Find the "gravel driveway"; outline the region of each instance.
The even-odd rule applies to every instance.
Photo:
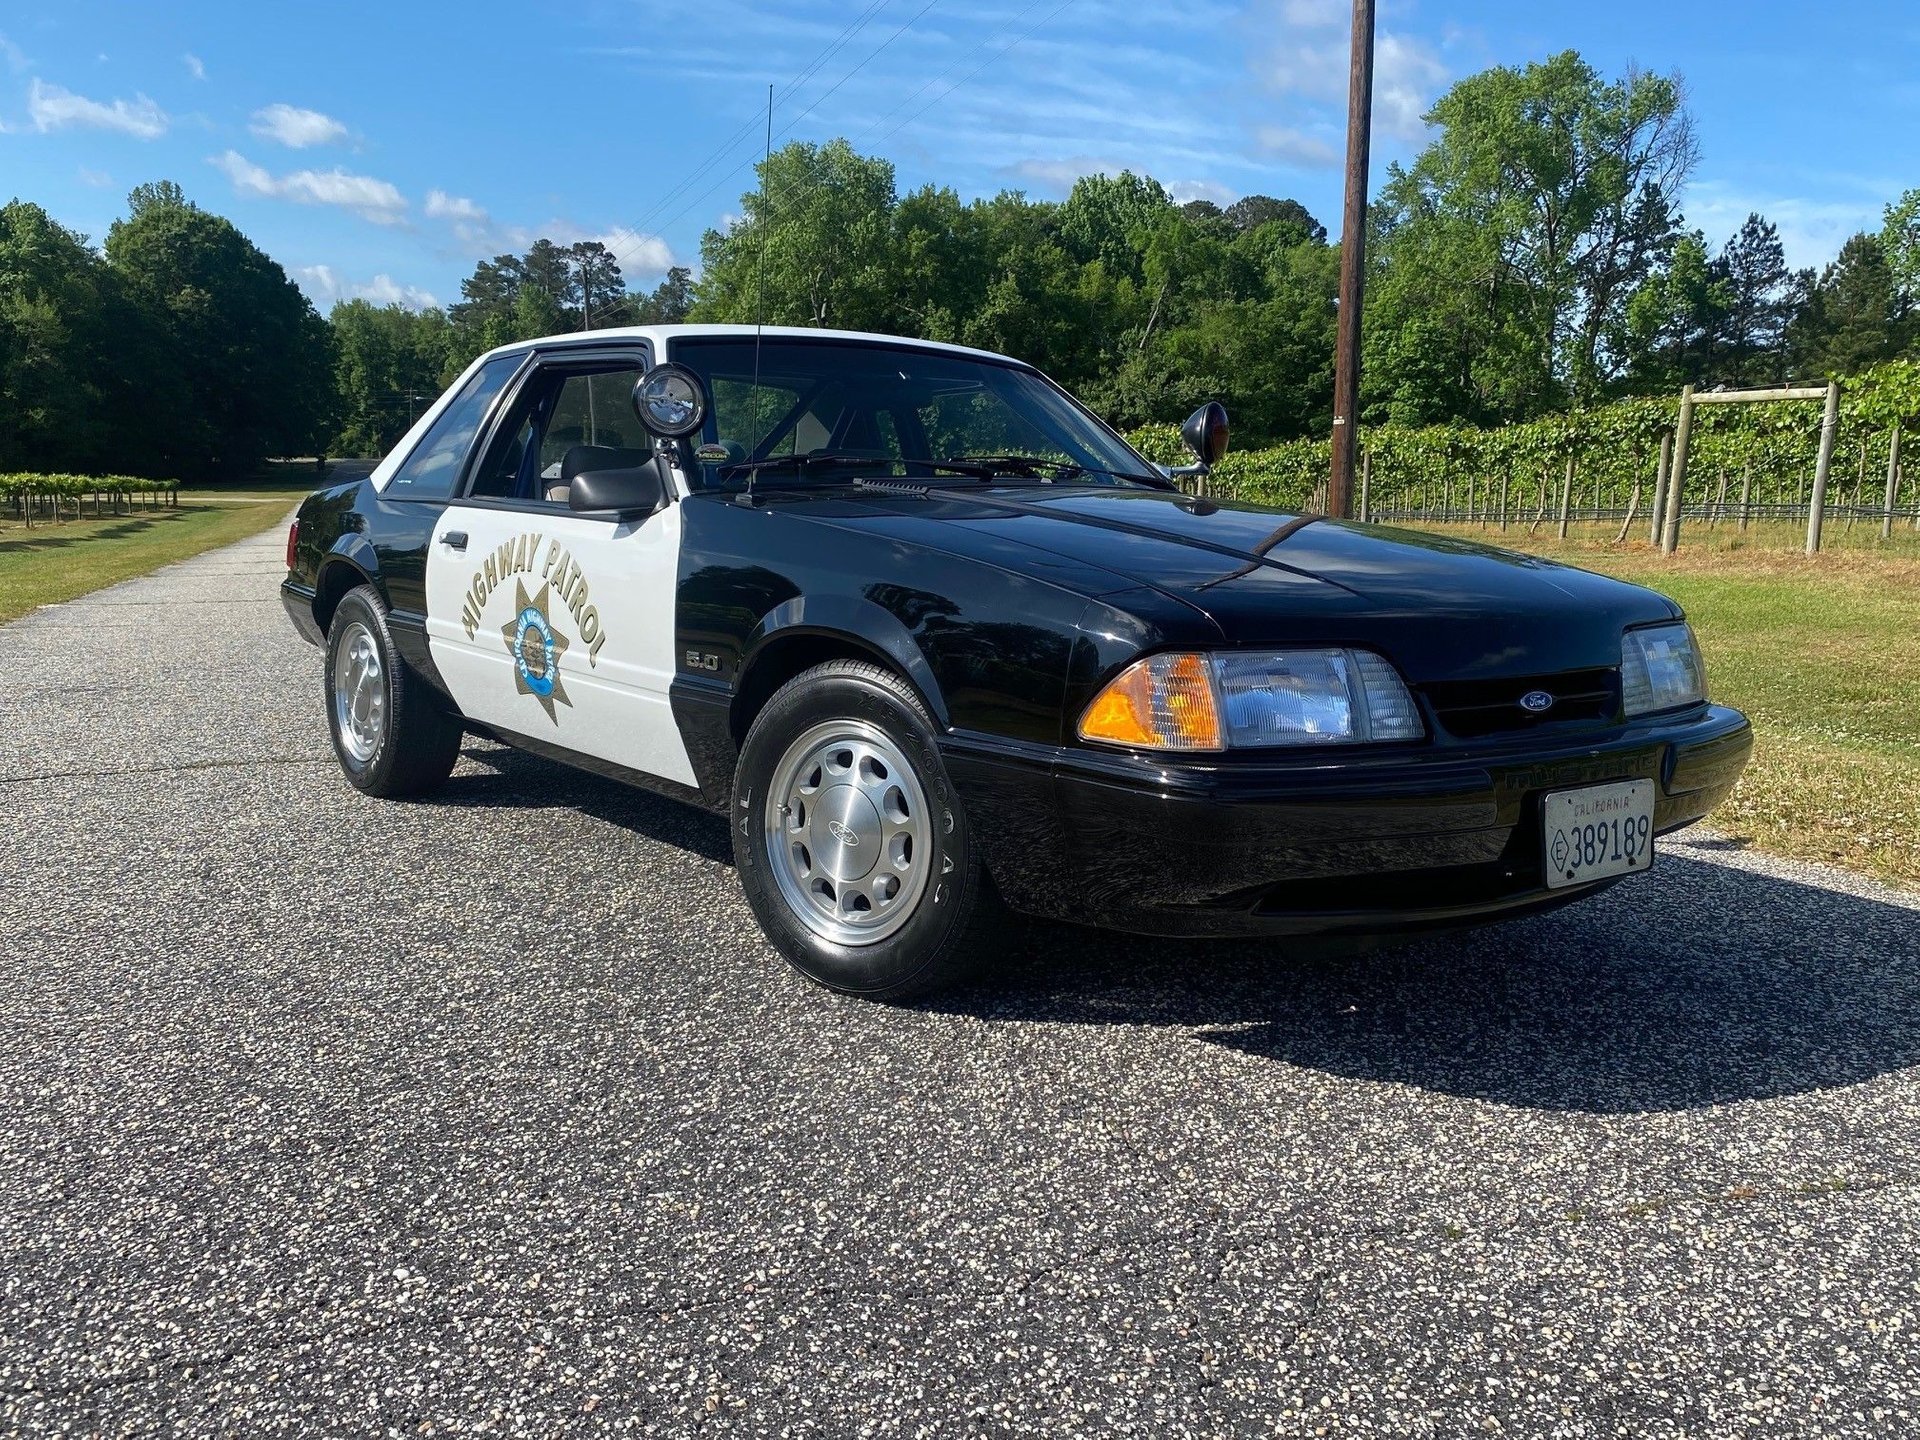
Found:
[[[0,1434],[723,1434],[1900,1435],[1920,1429],[1920,902],[1834,873],[1758,859],[1707,841],[1667,844],[1654,875],[1560,914],[1360,959],[1288,958],[1262,946],[1187,946],[1036,927],[987,987],[917,1010],[836,1000],[792,977],[760,938],[739,894],[720,821],[479,742],[433,804],[367,801],[340,779],[325,741],[318,654],[292,635],[275,597],[283,538],[274,533],[0,627],[0,798],[9,816],[0,956]]]

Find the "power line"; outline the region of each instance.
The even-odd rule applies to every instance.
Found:
[[[670,190],[659,196],[632,228],[643,232],[650,220],[683,195],[709,171],[713,165],[760,126],[761,116],[757,114],[745,120],[730,133],[713,152]],[[866,9],[852,21],[796,75],[779,92],[779,100],[788,99],[880,12],[893,0],[873,0]]]
[[[927,78],[912,92],[883,115],[870,123],[853,143],[862,144],[893,116],[899,113],[930,88],[945,80],[960,68],[973,52],[969,51],[967,55],[963,55],[937,75]],[[1015,17],[1013,23],[1017,24],[1038,8],[1046,0],[1030,0]]]
[[[998,51],[990,55],[972,70],[878,138],[879,143],[889,139],[986,69],[1001,59],[1076,2],[1076,0],[1062,0],[1052,11]]]
[[[889,47],[908,29],[935,6],[940,0],[929,0],[864,58],[783,127],[775,138],[785,138],[821,104]],[[704,191],[677,211],[658,227],[664,231],[704,202],[716,191],[751,164],[751,160],[744,160],[723,175]],[[1062,8],[1075,0],[1063,0]]]

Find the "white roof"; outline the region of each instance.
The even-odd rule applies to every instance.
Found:
[[[490,351],[489,355],[510,353],[559,342],[585,342],[639,338],[651,341],[660,352],[675,338],[714,337],[751,337],[759,333],[767,338],[875,341],[990,359],[1005,362],[1011,358],[994,352],[942,342],[879,333],[817,328],[769,325],[762,327],[740,324],[671,324],[612,328],[568,333],[515,342]]]

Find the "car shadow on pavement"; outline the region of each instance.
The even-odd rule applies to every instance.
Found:
[[[1551,914],[1374,949],[1275,940],[1185,942],[1129,936],[1017,919],[1001,956],[974,986],[921,1003],[921,1010],[1009,1022],[1170,1027],[1259,1059],[1518,1106],[1610,1113],[1653,1112],[1788,1095],[1860,1082],[1920,1061],[1920,911],[1665,851],[1654,871]],[[731,863],[731,841],[721,817],[510,748],[469,738],[461,765],[433,802],[454,807],[570,808],[717,863]]]
[[[965,992],[931,1001],[926,1008],[1006,1021],[1179,1027],[1247,1055],[1340,1075],[1521,1106],[1607,1113],[1663,1111],[1787,1095],[1860,1082],[1920,1061],[1920,911],[1670,854],[1653,874],[1549,915],[1431,937],[1373,953],[1292,947],[1285,942],[1177,942],[1124,937],[1060,926],[1030,926],[988,977]]]
[[[468,736],[462,747],[462,764],[432,797],[432,803],[456,807],[491,808],[571,808],[650,839],[685,849],[708,860],[732,864],[731,841],[723,819],[693,806],[488,740]]]

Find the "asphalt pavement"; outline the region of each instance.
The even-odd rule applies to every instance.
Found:
[[[1176,945],[1035,926],[977,989],[913,1010],[835,999],[788,973],[749,918],[717,819],[477,741],[430,804],[365,800],[340,779],[325,738],[319,654],[294,637],[277,602],[279,531],[0,627],[0,802],[7,818],[0,920],[0,1434],[327,1436],[464,1434],[1890,1436],[1920,1432],[1920,899],[1703,840],[1666,844],[1653,874],[1559,914],[1361,958],[1291,956],[1269,945]]]

